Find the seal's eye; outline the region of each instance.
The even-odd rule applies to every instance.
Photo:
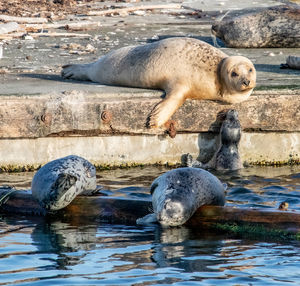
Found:
[[[239,75],[237,73],[233,71],[231,74],[232,77],[237,77]]]
[[[250,67],[249,72],[252,72],[254,70],[251,68]]]

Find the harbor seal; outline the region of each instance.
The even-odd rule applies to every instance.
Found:
[[[72,155],[49,162],[46,164],[37,171],[33,178],[31,186],[32,195],[46,211],[55,211],[65,207],[79,194],[90,194],[96,191],[96,171],[94,166],[88,161],[78,156]]]
[[[286,58],[286,62],[285,64],[281,64],[280,67],[281,69],[285,69],[287,68],[300,70],[300,57],[298,56],[289,56]]]
[[[222,40],[227,47],[242,48],[295,48],[300,47],[300,6],[291,6],[281,5],[279,6],[264,8],[256,8],[252,10],[241,10],[242,15],[232,16],[230,12],[220,20],[215,21],[212,26],[212,34]]]
[[[158,222],[163,226],[179,226],[187,222],[199,207],[203,205],[219,205],[223,206],[225,203],[225,187],[219,180],[219,179],[207,171],[202,169],[192,168],[179,168],[167,172],[155,179],[151,185],[152,203],[154,213],[147,215],[144,217],[137,220],[137,224],[145,224],[153,222]]]
[[[246,100],[250,95],[256,83],[256,72],[252,63],[248,58],[240,56],[229,56],[218,49],[202,41],[196,39],[183,37],[170,38],[144,45],[124,47],[113,51],[101,57],[98,61],[87,64],[64,65],[61,73],[63,78],[79,80],[89,80],[103,84],[158,89],[165,90],[165,98],[153,108],[149,116],[147,126],[153,128],[162,126],[187,99],[202,99],[217,100],[228,103],[237,103]]]
[[[207,169],[224,170],[237,170],[243,168],[238,149],[238,145],[241,137],[241,126],[238,117],[238,111],[231,109],[223,112],[219,114],[219,117],[223,117],[222,120],[222,124],[220,130],[220,141],[219,146],[217,150],[212,158],[207,164],[203,164],[197,160],[193,160],[191,155],[187,153],[187,166]]]

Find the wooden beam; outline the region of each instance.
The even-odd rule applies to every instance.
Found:
[[[137,218],[142,217],[150,212],[151,204],[150,200],[146,200],[122,198],[109,197],[99,195],[95,196],[78,196],[70,205],[63,209],[52,214],[47,214],[45,218],[60,217],[74,221],[104,221],[131,224],[135,224]],[[270,229],[278,229],[286,231],[290,233],[297,233],[300,229],[300,213],[298,212],[272,210],[239,208],[226,206],[225,207],[217,206],[203,206],[197,210],[193,217],[188,221],[186,225],[193,228],[200,228],[202,227],[215,228],[217,224],[235,223],[241,225],[263,225]],[[0,188],[0,213],[5,214],[26,214],[30,215],[39,214],[46,214],[39,205],[32,197],[30,191],[15,191],[9,188]]]

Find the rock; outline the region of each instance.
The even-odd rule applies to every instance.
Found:
[[[273,7],[250,10],[241,10],[240,15],[232,17],[230,13],[222,19],[213,23],[212,28],[212,33],[223,41],[227,47],[242,48],[261,48],[266,47],[279,48],[288,47],[286,48],[300,47],[300,6],[288,6],[283,5]]]

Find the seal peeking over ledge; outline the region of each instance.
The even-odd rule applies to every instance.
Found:
[[[83,158],[75,155],[70,155],[47,163],[38,170],[34,176],[31,185],[32,195],[46,211],[55,211],[63,208],[70,204],[75,197],[79,194],[89,195],[97,191],[96,182],[96,169],[90,162]]]
[[[146,224],[155,222],[159,222],[163,226],[179,226],[187,222],[199,207],[203,205],[218,205],[223,206],[225,203],[225,187],[219,180],[219,179],[206,170],[186,167],[188,168],[180,168],[169,171],[160,176],[154,180],[151,186],[153,213],[137,220],[137,224]]]
[[[144,45],[124,47],[113,51],[101,57],[98,61],[87,64],[73,64],[64,66],[61,73],[63,78],[68,78],[78,80],[89,80],[103,84],[134,87],[158,89],[164,90],[166,94],[164,99],[154,107],[149,116],[148,126],[152,128],[162,126],[187,99],[200,99],[217,100],[228,103],[238,103],[247,99],[250,95],[256,83],[256,71],[252,63],[248,58],[240,56],[229,56],[218,49],[202,41],[196,39],[182,37],[184,38],[170,38]]]
[[[218,148],[211,160],[206,164],[201,163],[200,161],[194,160],[190,154],[187,154],[187,166],[190,167],[209,169],[222,170],[227,170],[234,171],[243,168],[243,165],[239,154],[238,145],[240,141],[241,135],[241,126],[238,117],[238,111],[231,109],[230,110],[226,110],[219,113],[218,116],[222,121],[222,124],[220,130],[219,138],[220,142],[219,143]]]

